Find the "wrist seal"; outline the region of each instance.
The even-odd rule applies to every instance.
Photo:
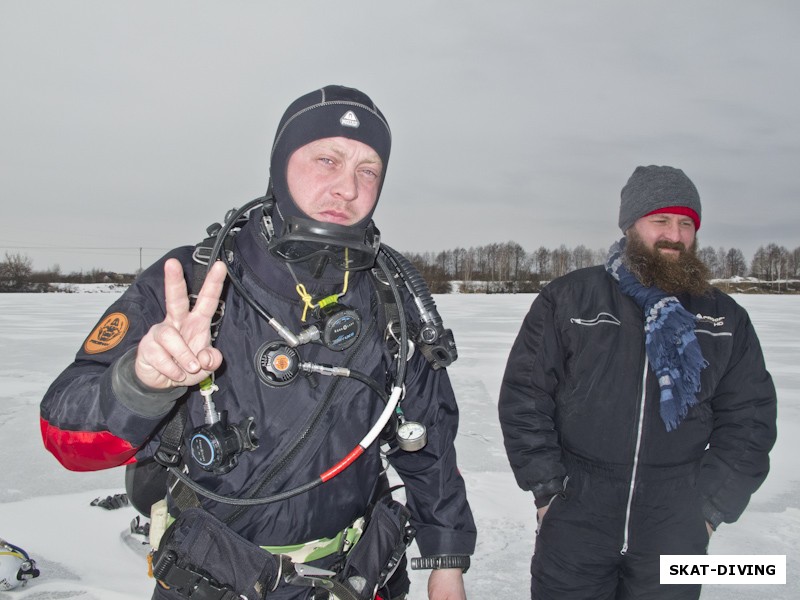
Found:
[[[411,559],[411,570],[436,569],[443,569],[458,568],[462,570],[462,573],[466,573],[470,566],[470,556],[466,555],[439,555],[435,556],[417,557]]]

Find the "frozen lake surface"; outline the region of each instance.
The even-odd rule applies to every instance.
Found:
[[[146,563],[120,539],[135,514],[131,507],[109,512],[89,505],[91,499],[124,491],[121,469],[90,473],[71,473],[62,468],[42,446],[38,422],[38,403],[51,381],[68,363],[103,311],[120,292],[97,294],[0,295],[0,404],[4,409],[0,422],[0,463],[4,484],[0,489],[0,537],[26,549],[36,561],[43,575],[24,588],[0,593],[1,600],[139,600],[150,597],[153,581],[146,576]],[[534,295],[440,295],[435,298],[446,325],[454,330],[460,358],[449,370],[461,408],[461,425],[457,441],[460,468],[466,480],[479,531],[477,551],[466,579],[468,597],[474,600],[496,597],[522,600],[529,597],[529,562],[534,543],[535,513],[532,496],[518,489],[506,461],[496,410],[498,392],[508,352]],[[800,296],[735,296],[749,312],[759,334],[779,396],[779,435],[772,457],[772,472],[738,523],[720,526],[708,549],[711,554],[785,554],[787,558],[787,584],[774,586],[706,585],[703,600],[757,599],[786,600],[800,598],[800,331]],[[424,576],[413,572],[412,599],[425,599]]]

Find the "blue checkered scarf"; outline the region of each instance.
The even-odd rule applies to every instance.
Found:
[[[623,265],[622,258],[626,237],[611,246],[606,263],[606,270],[618,283],[622,292],[632,298],[643,309],[645,320],[645,342],[648,359],[656,375],[660,389],[660,414],[668,432],[676,429],[691,407],[698,403],[696,395],[700,390],[700,373],[708,364],[704,358],[695,334],[695,317],[682,306],[677,298],[656,287],[646,287]]]

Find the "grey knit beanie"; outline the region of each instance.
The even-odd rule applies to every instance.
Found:
[[[621,201],[619,217],[619,226],[624,234],[639,218],[655,212],[672,212],[689,216],[694,220],[695,228],[699,230],[701,218],[701,204],[699,195],[695,186],[682,170],[667,166],[638,166],[621,191]]]

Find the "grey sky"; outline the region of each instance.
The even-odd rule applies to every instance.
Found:
[[[33,258],[35,268],[136,270],[142,246],[144,267],[171,247],[199,242],[207,225],[266,190],[269,146],[284,108],[300,94],[333,82],[357,87],[370,94],[387,116],[395,137],[387,180],[375,218],[386,242],[406,251],[439,250],[513,240],[527,248],[585,245],[604,249],[621,234],[616,227],[620,188],[638,164],[667,164],[683,168],[699,188],[703,204],[702,245],[741,247],[748,261],[758,246],[772,241],[791,249],[800,246],[800,119],[800,2],[782,1],[716,0],[495,1],[311,2],[147,0],[87,1],[0,0],[0,193],[2,197],[0,252],[20,250]]]

